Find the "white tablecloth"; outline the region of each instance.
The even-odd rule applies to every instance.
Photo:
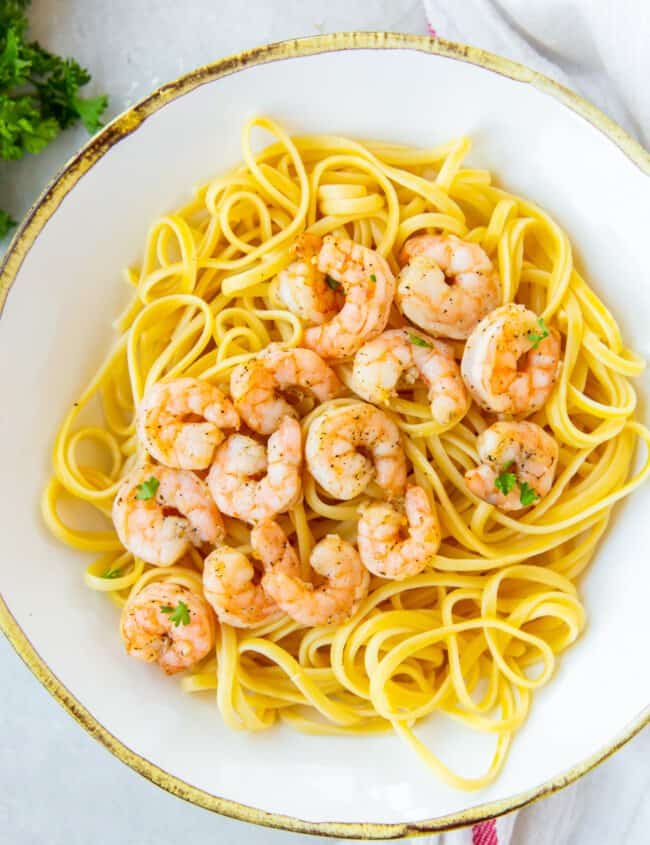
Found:
[[[222,818],[185,803],[161,791],[116,760],[76,725],[35,680],[5,641],[0,638],[0,841],[13,845],[79,845],[113,843],[121,845],[211,845],[215,842],[252,845],[317,842],[311,838],[258,828]],[[33,35],[53,50],[73,55],[94,72],[93,89],[111,93],[110,115],[115,114],[163,82],[199,64],[268,41],[332,31],[360,29],[426,33],[428,24],[419,0],[193,0],[34,0],[32,7]],[[650,731],[646,733],[578,784],[518,814],[511,845],[648,845],[650,825]],[[522,38],[515,25],[499,26],[498,3],[478,0],[442,0],[430,4],[429,14],[440,35],[489,46],[507,55]],[[83,131],[68,131],[41,156],[13,164],[0,163],[0,194],[3,206],[20,216],[52,174],[85,140]],[[600,56],[604,67],[624,74],[629,50],[608,56],[576,50],[568,40],[561,70],[571,69],[578,80],[593,81],[593,56]],[[633,117],[635,102],[614,97],[614,87],[585,86],[592,99],[642,137],[641,124]],[[487,43],[477,15],[490,13],[489,25],[503,40],[497,45]],[[475,7],[473,30],[463,29],[459,8]],[[547,7],[546,0],[527,0],[526,27],[535,28],[531,7]],[[449,845],[458,835],[437,838],[437,845]],[[512,57],[535,62],[517,53]]]

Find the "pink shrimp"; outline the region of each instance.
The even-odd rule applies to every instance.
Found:
[[[490,259],[478,244],[464,241],[453,235],[426,235],[411,237],[403,246],[399,261],[405,265],[398,276],[397,301],[401,310],[408,319],[432,335],[464,340],[484,316],[498,305],[500,294],[500,281]]]
[[[171,582],[155,582],[147,585],[128,601],[123,610],[120,624],[121,634],[128,654],[144,662],[157,662],[166,673],[171,675],[182,671],[201,661],[213,648],[215,641],[214,621],[211,609],[202,597],[188,588]]]
[[[137,417],[137,430],[139,438],[149,453],[159,462],[170,467],[185,469],[205,469],[210,465],[215,449],[224,439],[223,429],[239,429],[239,417],[232,404],[219,389],[208,382],[192,378],[181,378],[173,381],[156,383],[148,389],[138,408]]]
[[[477,325],[467,341],[461,363],[461,373],[473,398],[484,410],[504,416],[527,416],[539,410],[548,399],[556,381],[560,365],[561,343],[559,332],[546,326],[543,320],[525,306],[511,303],[494,310]]]
[[[328,235],[324,240],[318,258],[318,267],[321,272],[326,273],[331,285],[344,294],[345,302],[339,313],[326,323],[308,328],[304,336],[304,344],[326,359],[341,359],[350,357],[367,341],[381,333],[386,326],[395,291],[395,280],[386,260],[375,251],[349,240],[340,240]]]
[[[361,601],[367,594],[369,586],[369,573],[363,566],[355,548],[337,535],[328,535],[315,546],[310,557],[310,565],[324,581],[318,586],[305,581],[298,574],[290,574],[287,559],[297,561],[296,554],[279,525],[271,520],[265,520],[254,529],[251,539],[254,549],[261,559],[265,568],[262,584],[264,590],[286,614],[303,625],[312,627],[321,625],[340,624],[353,614]]]
[[[123,481],[118,490],[113,506],[113,520],[119,539],[127,549],[150,564],[163,566],[170,565],[183,556],[192,545],[196,547],[215,543],[222,539],[225,533],[221,517],[205,483],[191,471],[174,469],[158,465],[143,465],[134,469]]]
[[[358,525],[358,546],[363,564],[373,574],[386,578],[398,580],[417,575],[431,562],[439,548],[441,537],[437,514],[425,491],[420,486],[408,486],[405,495],[405,516],[390,503],[374,502],[364,507]]]

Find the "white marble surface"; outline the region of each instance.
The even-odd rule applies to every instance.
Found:
[[[250,826],[210,814],[164,793],[117,761],[66,715],[23,665],[5,641],[0,638],[0,841],[18,845],[78,845],[112,843],[140,845],[175,843],[306,843],[310,838]],[[32,8],[33,34],[52,49],[74,55],[94,73],[93,89],[111,94],[110,117],[161,83],[202,63],[267,41],[344,29],[386,29],[422,33],[427,30],[420,0],[247,0],[174,0],[34,0]],[[594,845],[598,844],[646,845],[650,838],[650,730],[646,732],[578,784],[518,815],[512,842],[516,845]],[[69,131],[41,156],[8,166],[0,162],[0,199],[17,217],[24,212],[47,181],[84,140],[83,131]]]

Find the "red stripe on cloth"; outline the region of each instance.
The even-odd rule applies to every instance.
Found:
[[[494,818],[476,825],[472,829],[472,845],[498,845],[498,839],[496,827],[496,822]]]

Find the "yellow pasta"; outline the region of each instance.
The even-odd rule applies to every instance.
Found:
[[[235,730],[266,730],[279,720],[306,734],[366,734],[394,730],[447,784],[464,789],[482,788],[498,775],[513,736],[526,717],[534,690],[551,680],[558,656],[580,636],[586,622],[576,583],[595,552],[614,505],[648,477],[650,433],[634,417],[637,396],[630,381],[645,364],[625,346],[612,315],[573,266],[570,239],[550,217],[531,202],[494,186],[489,173],[463,166],[471,142],[465,138],[427,150],[325,135],[291,137],[269,118],[253,118],[242,130],[243,164],[196,190],[192,202],[152,224],[140,267],[126,272],[134,297],[115,324],[117,343],[61,424],[53,454],[54,474],[43,494],[42,510],[50,531],[64,543],[95,555],[83,576],[89,588],[106,592],[119,606],[152,581],[170,581],[201,592],[202,557],[197,551],[172,567],[152,567],[123,549],[109,521],[102,529],[66,524],[60,513],[64,496],[85,503],[106,522],[120,478],[142,457],[134,426],[135,408],[150,384],[184,375],[206,379],[226,390],[231,370],[273,342],[299,346],[304,326],[275,298],[274,276],[291,262],[291,244],[300,232],[342,234],[378,251],[397,270],[396,254],[409,236],[436,230],[480,243],[499,271],[504,301],[525,303],[562,332],[563,364],[555,391],[533,421],[549,426],[560,446],[559,469],[551,492],[523,516],[513,517],[475,498],[466,487],[463,473],[476,463],[476,438],[490,422],[476,406],[450,429],[436,424],[421,389],[415,386],[392,401],[390,414],[400,427],[412,477],[437,501],[443,541],[429,571],[398,583],[374,578],[367,598],[344,625],[306,629],[284,616],[247,631],[219,625],[216,651],[180,681],[186,693],[212,691],[224,721]],[[450,716],[472,730],[494,734],[496,747],[481,776],[470,777],[454,772],[417,737],[417,722],[436,713]],[[353,537],[360,500],[331,502],[305,474],[304,497],[282,524],[294,536],[305,575],[311,549],[327,531]],[[227,519],[228,542],[249,552],[249,526]],[[274,143],[255,153],[253,132],[270,132]],[[638,442],[644,444],[641,469],[633,470]],[[336,368],[343,383],[350,385],[349,366]]]

